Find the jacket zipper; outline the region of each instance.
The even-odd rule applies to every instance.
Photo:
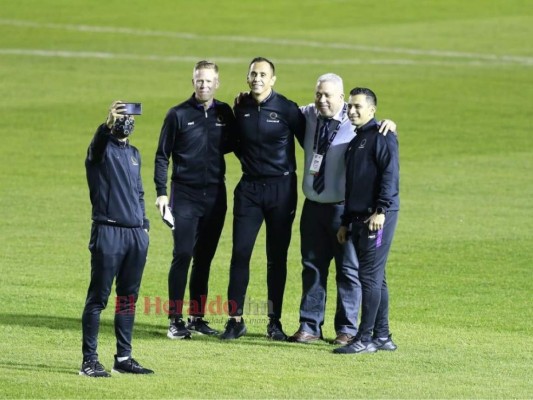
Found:
[[[123,156],[124,156],[122,161],[125,166],[128,176],[128,178],[130,189],[133,193],[132,187],[133,189],[132,182],[132,178],[128,160],[126,148],[125,146],[120,148],[122,151]],[[129,198],[128,203],[132,217],[133,216],[135,215],[134,209],[133,208],[131,198],[130,200]],[[138,193],[135,194],[138,195]]]
[[[206,123],[205,146],[205,152],[206,156],[204,160],[204,197],[206,194],[207,179],[208,171],[208,166],[207,168],[209,156],[208,151],[209,132],[209,128],[208,123]],[[208,119],[208,110],[204,108],[205,117],[207,121]]]

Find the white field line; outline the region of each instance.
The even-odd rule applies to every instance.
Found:
[[[492,64],[513,63],[524,65],[533,65],[533,57],[464,52],[448,51],[432,49],[426,50],[395,47],[385,47],[358,45],[343,43],[334,43],[292,39],[278,39],[261,37],[213,35],[200,35],[192,33],[174,32],[150,30],[141,30],[130,28],[123,28],[83,25],[43,23],[29,21],[4,19],[0,19],[0,25],[5,25],[25,28],[50,29],[96,33],[106,33],[153,37],[163,37],[190,40],[247,43],[261,43],[274,45],[346,50],[390,54],[397,54],[413,56],[424,56],[430,58],[469,59],[474,61],[473,65],[482,65],[484,61]],[[419,63],[408,60],[395,60],[394,63],[415,64]],[[333,60],[344,64],[345,60]],[[305,64],[299,60],[294,60],[299,64]],[[447,65],[439,62],[435,65]],[[376,60],[378,64],[383,62]],[[324,63],[323,59],[320,63]]]
[[[199,56],[170,56],[148,55],[102,52],[88,52],[84,51],[80,52],[61,50],[23,49],[0,49],[0,55],[29,56],[58,58],[120,60],[146,61],[169,62],[196,62],[204,57]],[[315,59],[299,58],[297,59],[275,59],[276,63],[291,65],[389,65],[419,66],[417,65],[434,66],[460,66],[487,67],[496,65],[507,66],[512,65],[508,63],[480,61],[478,60],[462,61],[415,60],[411,59],[370,59],[366,58],[360,59]],[[214,56],[209,58],[217,63],[236,64],[248,64],[249,58],[227,57],[218,57]],[[524,65],[533,65],[533,63]]]

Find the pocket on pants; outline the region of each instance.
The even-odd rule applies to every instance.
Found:
[[[88,248],[91,253],[94,253],[97,247],[98,241],[98,225],[93,223],[91,227],[90,242],[89,240]]]

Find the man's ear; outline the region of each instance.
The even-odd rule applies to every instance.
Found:
[[[215,83],[215,89],[218,89],[220,85],[220,82],[218,78],[216,78]]]
[[[276,76],[273,76],[271,79],[272,84],[271,85],[271,86],[275,86],[274,85],[276,81]]]

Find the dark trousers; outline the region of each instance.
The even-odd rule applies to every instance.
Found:
[[[147,255],[149,241],[148,234],[141,228],[127,228],[103,225],[93,224],[89,246],[91,254],[91,278],[85,305],[82,316],[82,349],[84,360],[98,359],[97,342],[101,311],[106,308],[114,279],[116,278],[116,288],[115,317],[114,322],[117,345],[117,356],[124,357],[131,355],[131,345],[136,303]]]
[[[233,244],[228,292],[230,315],[235,316],[243,314],[246,291],[249,282],[250,268],[250,261],[256,238],[264,219],[266,228],[267,275],[268,297],[268,316],[272,318],[281,318],[283,298],[285,287],[287,271],[287,253],[290,242],[297,201],[297,189],[296,174],[292,173],[281,177],[258,179],[248,179],[244,176],[238,184],[234,192]]]
[[[172,189],[171,207],[175,221],[173,233],[173,257],[168,277],[169,305],[169,318],[183,318],[184,297],[187,281],[189,267],[192,259],[192,266],[189,287],[190,296],[189,309],[189,314],[195,316],[204,316],[206,301],[208,294],[208,285],[211,263],[214,257],[223,228],[227,207],[226,189],[224,184],[210,186],[203,189],[191,188],[183,185],[173,184]]]
[[[302,266],[302,298],[300,308],[300,329],[318,336],[322,334],[322,326],[324,322],[326,301],[328,272],[331,261],[335,259],[336,271],[337,299],[334,326],[337,333],[346,333],[354,335],[357,333],[357,319],[361,298],[361,288],[358,275],[358,262],[353,245],[349,240],[343,245],[339,244],[336,235],[340,225],[344,205],[336,204],[323,204],[306,200],[304,204],[300,223]]]
[[[386,337],[390,334],[388,321],[389,305],[389,297],[385,269],[388,255],[392,242],[397,223],[398,211],[388,211],[385,218],[385,223],[382,230],[369,232],[368,225],[363,222],[363,218],[352,221],[352,238],[359,261],[359,275],[362,287],[362,300],[361,319],[358,336],[364,342],[370,341],[374,337]]]

